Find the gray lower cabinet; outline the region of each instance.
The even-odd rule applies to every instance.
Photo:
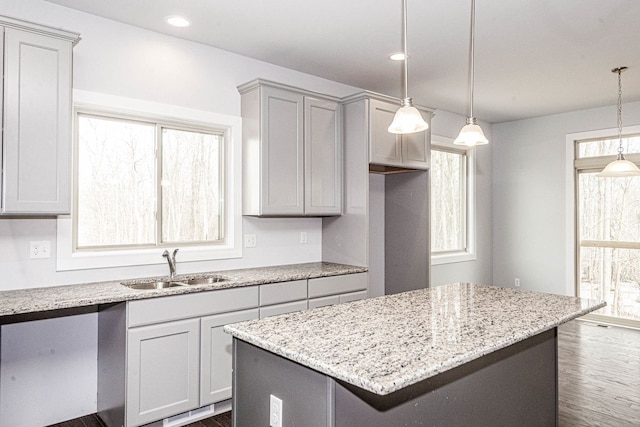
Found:
[[[138,300],[101,307],[98,316],[98,413],[108,427],[136,427],[232,398],[232,337],[223,331],[223,325],[358,299],[367,298],[367,272],[347,275],[276,283]]]
[[[127,343],[127,394],[126,417],[128,426],[138,426],[199,407],[199,391],[197,386],[200,375],[200,319],[189,319],[129,329]]]
[[[321,216],[342,215],[342,180],[343,176],[342,121],[341,106],[336,98],[278,83],[258,79],[239,86],[243,124],[243,214],[254,216]]]
[[[367,298],[368,294],[368,273],[358,273],[354,274],[309,279],[308,284],[308,291],[309,295],[308,308],[315,308],[342,303],[354,301]]]
[[[200,406],[203,406],[232,398],[232,337],[223,331],[224,325],[258,318],[259,314],[257,309],[228,313],[201,318],[201,348]]]
[[[78,34],[0,16],[0,54],[4,60],[0,67],[3,83],[0,89],[2,131],[0,135],[0,142],[2,165],[0,214],[14,215],[25,214],[66,214],[70,212],[71,194],[71,147],[72,141],[71,122],[72,58],[72,45],[80,39]]]
[[[222,331],[224,324],[258,318],[259,292],[257,285],[206,292],[137,300],[101,308],[98,315],[98,413],[108,427],[135,427],[231,398],[231,337]]]
[[[400,107],[400,101],[390,97],[370,92],[364,92],[343,99],[343,103],[347,104],[354,103],[360,103],[365,106],[366,116],[350,116],[347,108],[344,121],[352,124],[356,123],[366,129],[369,149],[369,163],[373,165],[394,167],[398,168],[426,170],[430,168],[430,129],[413,134],[399,135],[388,132],[388,127],[393,120],[395,113]],[[418,107],[425,121],[429,124],[434,111],[422,107]]]
[[[308,296],[307,289],[307,280],[298,280],[294,281],[260,285],[260,311],[259,315],[261,319],[270,316],[294,312],[304,310],[308,308],[307,301]]]

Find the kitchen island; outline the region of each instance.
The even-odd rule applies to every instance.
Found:
[[[355,302],[226,326],[224,330],[234,336],[234,426],[239,427],[269,424],[271,395],[282,400],[282,425],[314,427],[419,425],[430,426],[491,425],[547,426],[557,424],[557,327],[561,324],[605,306],[603,302],[482,285],[458,283]]]

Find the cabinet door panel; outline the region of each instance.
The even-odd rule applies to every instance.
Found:
[[[370,115],[370,148],[369,163],[393,166],[403,166],[401,143],[401,139],[399,135],[388,132],[388,127],[393,120],[395,113],[400,106],[372,99],[369,101]]]
[[[264,112],[262,127],[262,160],[263,164],[262,189],[262,215],[291,215],[304,213],[303,136],[303,95],[268,87],[263,87],[262,107]]]
[[[201,318],[201,370],[200,393],[200,407],[232,398],[232,336],[223,331],[224,325],[259,318],[258,308],[239,312],[229,313]]]
[[[126,416],[128,426],[137,426],[193,409],[198,407],[200,349],[199,319],[184,320],[130,329],[128,333]]]
[[[5,51],[3,167],[3,180],[2,213],[70,213],[71,109],[71,42],[11,28],[5,28]]]
[[[305,97],[304,103],[305,115],[305,215],[337,215],[341,214],[342,190],[342,150],[341,117],[339,104],[336,102]]]
[[[405,167],[426,170],[430,168],[430,130],[410,134],[402,135],[403,163]],[[430,113],[420,112],[427,123],[430,123]]]

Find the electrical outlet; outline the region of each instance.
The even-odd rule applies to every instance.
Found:
[[[283,412],[282,403],[283,403],[281,399],[273,395],[270,395],[270,414],[269,427],[282,427],[282,420]]]
[[[301,232],[300,235],[300,243],[302,244],[306,244],[308,243],[307,232]]]
[[[514,286],[516,287],[520,287],[520,278],[515,278],[514,281]]]
[[[30,258],[34,259],[37,258],[50,258],[51,254],[51,241],[30,241]]]
[[[256,235],[254,234],[245,234],[244,237],[244,246],[247,248],[251,248],[256,247],[256,241],[257,243]]]

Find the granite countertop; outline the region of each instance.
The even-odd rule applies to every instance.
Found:
[[[237,338],[328,375],[379,395],[388,394],[545,331],[604,306],[604,302],[492,286],[458,283],[403,293],[234,324],[225,326],[224,330]]]
[[[155,290],[135,290],[122,285],[122,281],[112,281],[17,290],[0,291],[0,316],[6,316],[96,305],[182,294],[280,282],[365,272],[368,268],[325,262],[308,263],[222,271],[176,276],[176,280],[201,277],[208,275],[225,276],[228,280],[211,284],[183,286]],[[155,280],[166,279],[166,277],[154,277],[140,280]],[[130,279],[123,282],[132,282]]]

